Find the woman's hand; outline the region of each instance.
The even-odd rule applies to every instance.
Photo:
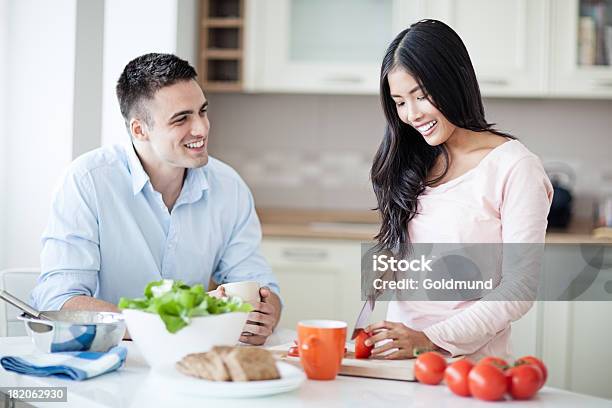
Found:
[[[404,359],[415,358],[415,351],[431,351],[439,349],[423,332],[413,330],[401,323],[384,321],[372,324],[365,328],[365,331],[373,335],[364,342],[368,346],[379,342],[388,339],[391,340],[378,347],[374,348],[371,353],[373,357],[393,349],[397,350],[385,356],[384,359]]]

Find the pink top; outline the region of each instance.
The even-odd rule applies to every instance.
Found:
[[[419,213],[409,224],[410,237],[414,243],[505,243],[509,242],[530,243],[543,243],[553,191],[549,180],[539,159],[517,140],[510,140],[495,148],[485,156],[477,166],[459,177],[436,187],[427,188],[419,200]],[[466,301],[462,302],[394,301],[389,303],[387,320],[403,323],[414,330],[423,331],[433,343],[450,352],[453,356],[463,354],[478,358],[484,355],[493,355],[507,358],[511,356],[510,335],[510,323],[521,317],[532,307],[533,301]],[[495,280],[499,282],[503,273],[501,267]]]

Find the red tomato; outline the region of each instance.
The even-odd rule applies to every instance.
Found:
[[[288,351],[288,356],[297,357],[299,357],[299,350],[298,346],[291,346]]]
[[[414,365],[414,374],[416,379],[420,382],[425,384],[434,385],[438,384],[442,381],[446,367],[446,362],[443,356],[436,352],[427,352],[419,355],[417,358]]]
[[[547,369],[543,362],[539,359],[533,356],[527,356],[519,358],[515,363],[515,367],[516,366],[524,364],[532,364],[538,366],[541,371],[542,375],[542,381],[539,387],[540,388],[544,385],[547,379]]]
[[[470,371],[475,365],[469,360],[464,358],[454,362],[447,367],[444,373],[444,380],[450,390],[454,393],[461,396],[471,396],[468,384],[468,375]]]
[[[470,372],[468,376],[468,384],[470,393],[476,398],[489,401],[493,401],[501,399],[507,390],[507,380],[502,370],[492,364],[477,364]]]
[[[522,364],[511,368],[506,372],[508,384],[508,391],[513,399],[529,399],[537,393],[543,380],[543,375],[539,367],[534,364]]]
[[[487,356],[478,361],[477,365],[486,364],[491,364],[499,368],[503,371],[509,368],[509,364],[503,359],[498,357],[491,356]]]
[[[371,336],[371,334],[367,333],[364,330],[360,331],[355,339],[355,358],[360,359],[365,359],[369,358],[371,354],[371,350],[373,349],[374,345],[368,346],[365,345],[365,340]]]

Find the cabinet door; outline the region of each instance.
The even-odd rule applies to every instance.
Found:
[[[298,321],[308,319],[328,319],[339,320],[341,306],[344,293],[342,289],[342,264],[338,262],[335,254],[334,247],[323,242],[295,239],[264,239],[261,246],[263,254],[266,258],[279,282],[284,306],[279,327],[295,330],[297,325]]]
[[[275,275],[279,281],[284,307],[280,327],[296,330],[297,321],[307,319],[328,319],[346,321],[350,332],[364,303],[361,299],[361,245],[360,241],[338,240],[323,240],[267,238],[262,241],[262,252],[270,264]],[[385,319],[387,302],[378,302],[370,319],[371,323]]]
[[[551,91],[555,96],[576,97],[612,98],[612,1],[608,0],[595,1],[577,0],[554,0],[552,4],[552,13],[553,19],[552,38]]]
[[[405,17],[411,15],[410,10],[415,8],[412,2],[403,2],[396,0],[253,0],[247,1],[246,56],[245,89],[252,91],[276,91],[334,93],[378,93],[380,64],[387,46],[396,34],[411,23]]]
[[[472,60],[479,82],[483,96],[531,96],[544,94],[546,83],[548,26],[548,0],[420,0],[420,17],[437,19],[445,22],[457,32],[464,42]]]

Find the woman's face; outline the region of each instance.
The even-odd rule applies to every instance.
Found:
[[[397,112],[400,120],[416,129],[423,137],[429,145],[434,146],[444,143],[452,137],[457,127],[448,121],[444,116],[427,98],[426,90],[422,89],[414,77],[401,67],[397,67],[388,74],[388,80],[391,96],[396,105]]]

